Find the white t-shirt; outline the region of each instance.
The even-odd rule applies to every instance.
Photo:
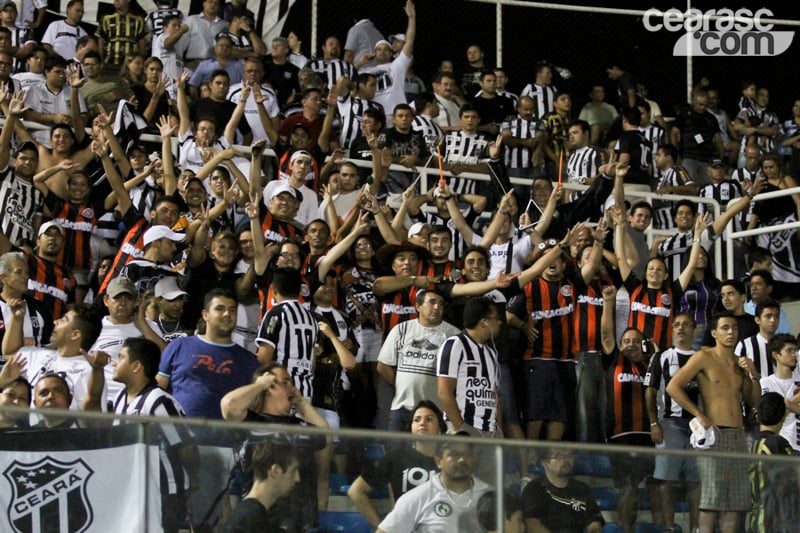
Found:
[[[477,503],[481,496],[492,488],[480,479],[475,478],[472,488],[460,494],[455,494],[444,487],[441,480],[441,474],[434,474],[427,482],[404,494],[398,499],[394,508],[379,525],[379,529],[388,533],[445,533],[482,531],[477,519]]]
[[[319,203],[315,192],[304,184],[300,187],[295,189],[299,190],[303,198],[296,215],[295,220],[305,226],[311,221],[317,218],[319,213]],[[269,206],[270,198],[271,194],[277,187],[282,186],[288,182],[285,180],[273,180],[268,183],[264,190],[264,201],[265,205]]]
[[[169,36],[163,33],[152,40],[153,43],[152,56],[160,59],[163,64],[163,74],[170,78],[170,87],[174,86],[174,79],[180,76],[184,71],[185,67],[182,59],[186,50],[189,45],[189,34],[185,33],[181,36],[171,49],[166,47],[165,42]]]
[[[499,244],[495,244],[490,245],[489,252],[491,266],[489,274],[487,279],[495,279],[499,274],[505,270],[508,253],[509,243]],[[526,236],[513,243],[512,250],[512,255],[511,272],[521,272],[526,257],[532,252],[533,248],[530,238]]]
[[[798,390],[798,383],[800,383],[798,379],[798,371],[795,369],[794,377],[787,379],[780,379],[774,374],[760,379],[760,383],[762,394],[769,392],[774,392],[779,394],[786,399],[791,399]],[[786,439],[795,451],[800,451],[800,442],[798,442],[797,419],[795,414],[787,410],[787,415],[781,428],[780,435]]]
[[[59,20],[49,24],[42,39],[42,44],[47,44],[51,46],[55,53],[68,60],[75,56],[77,45],[77,41],[88,33],[82,27],[68,25],[65,20]]]
[[[382,346],[378,359],[379,363],[396,368],[395,391],[391,406],[392,410],[402,409],[412,410],[422,400],[437,400],[436,356],[438,351],[446,338],[457,334],[459,330],[451,324],[444,322],[435,327],[423,327],[417,318],[399,324],[391,330]]]
[[[100,334],[89,352],[100,351],[107,353],[110,357],[109,363],[105,368],[105,376],[107,392],[106,399],[113,403],[118,393],[124,388],[124,384],[113,381],[114,366],[112,365],[113,361],[117,360],[123,344],[127,338],[138,338],[143,336],[141,332],[133,323],[125,324],[114,324],[110,321],[108,315],[102,319],[102,328]]]
[[[407,99],[405,95],[405,75],[413,59],[402,52],[390,63],[385,64],[372,67],[364,67],[360,70],[364,73],[374,74],[377,78],[377,89],[373,100],[383,105],[386,116],[387,124],[387,128],[391,126],[391,117],[396,106],[402,103],[407,103]]]
[[[58,93],[54,93],[48,88],[46,84],[42,83],[34,86],[29,89],[25,105],[35,112],[45,114],[58,114],[65,113],[69,115],[71,112],[71,97],[72,89],[66,82]],[[50,129],[45,130],[32,130],[32,135],[37,142],[51,149],[50,138]],[[87,108],[86,102],[82,94],[78,93],[78,100],[80,113],[87,113]]]
[[[358,195],[360,191],[357,189],[349,193],[339,193],[333,197],[333,204],[339,217],[346,220],[351,211],[357,204]],[[328,203],[326,199],[323,199],[320,203],[317,217],[327,221],[326,211]]]
[[[88,382],[92,369],[88,361],[81,355],[66,357],[59,356],[57,351],[44,348],[23,347],[18,351],[27,360],[26,377],[33,387],[43,375],[48,372],[59,373],[63,372],[70,385],[73,396],[70,410],[80,410],[88,391]],[[101,402],[103,411],[107,410],[106,402]],[[107,398],[107,383],[102,397]]]
[[[253,133],[253,141],[263,140],[267,140],[267,146],[271,146],[264,128],[259,117],[259,111],[253,95],[251,92],[245,105],[244,116]],[[264,104],[267,115],[271,118],[278,116],[280,112],[277,98],[273,90],[267,84],[262,84],[260,89],[262,94],[265,98]],[[236,105],[241,100],[242,82],[240,82],[230,86],[227,99]]]

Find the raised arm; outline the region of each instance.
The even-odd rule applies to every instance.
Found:
[[[233,145],[235,141],[235,138],[238,125],[243,116],[246,103],[249,98],[251,91],[251,86],[247,83],[243,83],[240,98],[224,130],[223,136],[227,141],[229,145]]]
[[[164,180],[164,191],[166,195],[173,195],[177,190],[177,177],[174,170],[174,156],[172,150],[172,136],[175,132],[175,127],[171,126],[167,116],[162,116],[159,120],[159,131],[162,141],[162,168]]]
[[[259,396],[263,394],[267,394],[276,382],[277,379],[275,375],[269,372],[266,372],[260,376],[251,384],[236,388],[225,395],[220,402],[221,411],[224,419],[227,420],[240,421],[245,419],[248,410]]]
[[[635,266],[631,266],[628,261],[627,248],[625,245],[625,237],[624,233],[627,233],[627,218],[624,209],[617,203],[611,210],[615,233],[614,238],[614,247],[617,258],[618,266],[621,278],[623,282],[627,280]]]
[[[181,137],[185,135],[190,131],[191,125],[191,119],[186,92],[186,88],[187,82],[190,76],[186,70],[179,77],[175,79],[177,91],[177,108],[179,116],[179,127],[178,132]]]
[[[354,355],[347,347],[337,336],[327,323],[321,320],[318,324],[321,333],[330,340],[339,359],[339,362],[343,369],[349,370],[355,368],[356,364],[356,360]]]
[[[589,283],[601,269],[604,247],[603,247],[608,230],[606,224],[605,217],[602,217],[592,233],[593,239],[593,243],[588,262],[581,269],[581,274],[585,282]]]
[[[478,245],[488,250],[499,235],[507,218],[513,227],[512,217],[510,209],[510,201],[514,191],[512,189],[505,194],[501,199],[498,210]],[[455,200],[453,203],[456,211],[460,212],[455,205]],[[465,234],[465,242],[472,242],[467,240]],[[450,209],[449,204],[447,209]]]
[[[360,236],[369,234],[370,225],[367,219],[367,213],[364,213],[354,230],[334,246],[323,256],[318,265],[318,276],[320,282],[324,282],[327,272],[334,267],[336,261],[344,255],[350,247]]]
[[[109,146],[108,142],[102,143],[98,141],[92,141],[91,148],[93,153],[100,159],[113,191],[114,197],[116,200],[117,208],[123,215],[129,210],[132,205],[130,197],[124,186],[122,179],[116,167],[110,157],[108,151]],[[107,210],[113,208],[113,199],[110,203],[107,199],[106,206]]]
[[[616,294],[616,288],[612,285],[608,285],[603,288],[603,308],[601,316],[601,342],[603,353],[608,354],[612,353],[616,345],[615,330],[615,316]]]
[[[695,220],[694,231],[694,237],[689,259],[685,267],[679,277],[680,288],[685,291],[692,279],[695,268],[701,252],[702,246],[701,240],[703,233],[711,223],[711,214],[707,212],[697,216]]]

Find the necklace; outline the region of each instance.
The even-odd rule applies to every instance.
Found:
[[[159,315],[157,322],[158,321],[159,326],[164,333],[165,334],[172,334],[178,331],[178,330],[180,326],[180,321],[175,321],[175,326],[172,331],[167,331],[167,329],[164,325],[163,321],[162,320]]]
[[[442,478],[441,473],[439,474],[442,485],[445,489],[448,500],[456,507],[464,509],[469,508],[471,505],[473,497],[474,479],[470,479],[469,498],[465,505],[461,505],[456,502],[451,495],[451,490],[447,486]],[[460,498],[461,494],[456,494],[456,498]]]

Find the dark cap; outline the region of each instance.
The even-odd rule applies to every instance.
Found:
[[[17,147],[15,155],[19,155],[21,152],[30,150],[34,152],[38,155],[38,146],[34,142],[28,141],[23,143]]]
[[[710,168],[726,168],[727,166],[725,162],[723,160],[719,159],[713,159],[709,165]]]

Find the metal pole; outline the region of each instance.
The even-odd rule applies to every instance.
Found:
[[[318,0],[312,0],[311,11],[311,25],[310,48],[308,52],[309,57],[313,58],[316,57],[318,34]]]
[[[496,502],[496,531],[501,532],[505,530],[504,491],[504,452],[502,444],[495,444],[496,476],[495,485],[497,489],[495,492]]]
[[[495,64],[499,67],[503,67],[503,53],[502,30],[502,0],[497,0],[496,5],[496,57]]]
[[[686,68],[687,98],[687,102],[691,102],[693,86],[693,56],[691,32],[687,30],[686,41],[687,52],[686,55]],[[687,14],[691,8],[691,0],[687,0]]]

